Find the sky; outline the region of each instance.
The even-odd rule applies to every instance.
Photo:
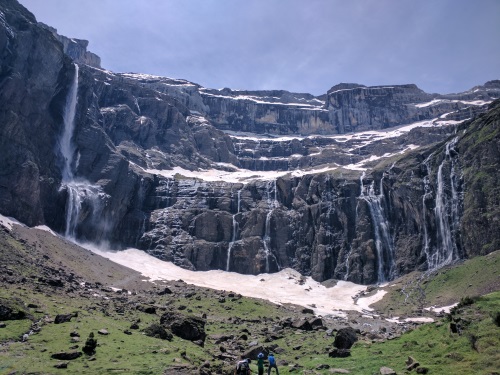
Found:
[[[322,95],[340,81],[370,85],[385,85],[414,83],[426,92],[449,93],[464,91],[489,80],[500,79],[500,0],[215,0],[20,0],[40,21],[56,28],[60,34],[70,37],[89,40],[89,50],[100,56],[102,67],[115,72],[145,73],[189,80],[209,88],[256,89],[278,89]]]

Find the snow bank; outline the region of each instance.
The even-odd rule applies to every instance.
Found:
[[[352,310],[360,312],[372,309],[368,306],[381,298],[386,293],[380,290],[372,297],[359,299],[357,304],[353,301],[353,296],[366,289],[366,286],[340,280],[333,288],[327,288],[309,277],[302,277],[297,271],[290,269],[285,269],[277,273],[254,275],[246,275],[218,270],[206,271],[189,271],[153,257],[140,250],[130,249],[116,252],[97,249],[91,246],[83,245],[88,249],[112,261],[135,270],[152,280],[177,280],[181,279],[186,283],[218,290],[232,291],[248,297],[261,298],[279,304],[289,303],[311,308],[319,315],[333,315],[344,316],[343,311]]]

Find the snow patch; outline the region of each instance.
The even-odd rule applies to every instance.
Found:
[[[454,303],[454,304],[447,306],[440,307],[432,306],[425,308],[424,309],[424,310],[436,313],[444,313],[448,314],[452,308],[458,305],[458,303]]]
[[[12,230],[12,226],[15,224],[23,226],[25,225],[11,217],[7,217],[0,214],[0,225],[4,227],[10,231]]]
[[[371,311],[369,304],[375,302],[385,294],[380,291],[375,295],[365,299],[362,304],[355,304],[352,297],[365,290],[366,286],[356,284],[346,281],[338,281],[337,285],[331,288],[327,288],[309,277],[303,277],[296,271],[288,268],[272,274],[246,275],[218,270],[206,271],[189,271],[153,257],[143,251],[135,249],[129,249],[117,252],[100,250],[92,246],[83,245],[89,250],[114,262],[135,270],[152,280],[169,280],[173,281],[181,279],[187,283],[218,290],[231,291],[249,297],[265,299],[278,304],[294,304],[310,308],[313,303],[316,307],[312,309],[319,315],[327,315],[346,316],[342,311],[351,310],[361,312]]]

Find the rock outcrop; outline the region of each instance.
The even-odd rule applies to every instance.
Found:
[[[49,26],[39,22],[39,25],[51,31],[57,40],[62,43],[64,52],[74,61],[79,64],[83,64],[91,66],[97,68],[101,68],[101,60],[99,56],[87,50],[88,45],[90,41],[79,39],[73,38],[69,38],[65,36],[58,34],[57,29]]]

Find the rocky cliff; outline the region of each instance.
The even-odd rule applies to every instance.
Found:
[[[63,49],[66,54],[74,61],[79,64],[83,64],[98,68],[101,68],[101,60],[99,56],[87,50],[89,42],[86,40],[71,38],[58,34],[57,29],[51,27],[40,22],[39,25],[51,31],[54,36],[58,41],[62,43]]]
[[[334,278],[363,283],[381,282],[416,269],[434,269],[466,257],[482,254],[498,249],[498,190],[495,186],[499,158],[498,141],[499,102],[488,104],[500,94],[500,81],[492,81],[465,93],[448,95],[426,94],[413,85],[371,88],[353,84],[338,85],[322,97],[278,91],[208,90],[188,81],[137,74],[117,74],[82,63],[75,64],[60,37],[38,23],[33,16],[14,0],[0,0],[0,165],[0,214],[13,217],[31,226],[45,224],[68,238],[109,244],[117,248],[136,246],[158,257],[195,270],[219,269],[253,274],[291,267],[318,280]]]

